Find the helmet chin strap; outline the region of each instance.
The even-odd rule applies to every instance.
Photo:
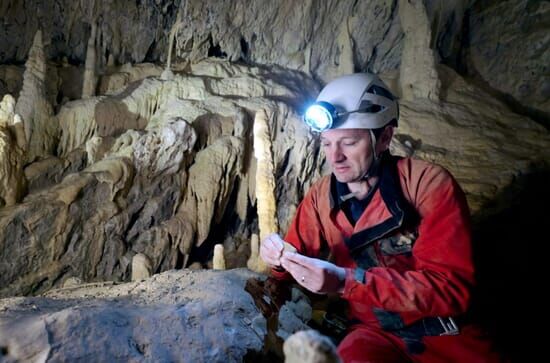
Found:
[[[369,133],[371,138],[372,158],[371,163],[368,169],[364,175],[362,176],[360,180],[361,180],[367,181],[368,187],[372,187],[369,182],[368,184],[368,179],[378,174],[378,171],[380,163],[380,157],[376,152],[376,145],[377,141],[373,131],[369,128]]]
[[[372,156],[372,160],[370,165],[367,171],[363,176],[358,179],[358,181],[366,181],[368,188],[369,195],[372,191],[374,186],[369,181],[370,178],[378,174],[380,162],[380,156],[376,154],[376,141],[377,143],[376,137],[371,129],[369,129],[371,140]],[[352,198],[357,196],[358,191],[354,191],[356,192],[351,192],[346,195],[340,197],[341,201],[345,201]]]

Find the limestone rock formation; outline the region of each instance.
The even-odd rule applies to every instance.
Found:
[[[0,65],[0,98],[7,94],[9,94],[16,98],[18,97],[21,87],[23,80],[23,71],[22,67],[15,65]]]
[[[225,270],[226,266],[224,254],[224,248],[223,244],[217,244],[214,246],[213,257],[213,269],[220,270]]]
[[[4,44],[0,59],[0,63],[25,61],[25,51],[29,48],[35,28],[25,14],[40,14],[44,34],[51,34],[52,44],[49,59],[60,53],[84,63],[90,26],[81,19],[92,19],[97,15],[101,20],[98,25],[100,64],[108,64],[109,57],[117,64],[167,61],[171,32],[175,24],[181,24],[175,31],[175,56],[196,62],[210,56],[222,57],[232,61],[242,60],[260,64],[275,64],[308,72],[323,80],[353,69],[380,71],[398,68],[403,36],[398,17],[398,0],[387,1],[383,0],[363,1],[341,0],[286,2],[265,0],[220,2],[215,0],[159,1],[150,0],[131,3],[111,2],[102,6],[97,14],[95,2],[75,3],[69,0],[59,1],[57,7],[46,7],[38,0],[22,3],[12,0],[5,0],[0,8],[0,18],[6,19],[8,25],[0,35],[0,44]],[[449,5],[436,1],[426,1],[431,22],[437,34],[433,39],[446,57],[455,57],[459,49],[448,45],[460,37],[461,25],[460,20],[465,10],[464,0],[455,0]],[[176,19],[180,13],[181,22]]]
[[[23,121],[27,140],[25,159],[28,163],[44,156],[53,155],[55,148],[58,128],[56,119],[53,114],[53,109],[46,97],[46,61],[42,33],[39,29],[34,38],[33,44],[29,52],[29,56],[25,66],[26,67],[22,89],[15,108],[16,113],[20,115]]]
[[[17,146],[23,150],[25,150],[27,146],[26,137],[24,127],[20,115],[15,113],[15,107],[16,103],[14,98],[10,94],[5,95],[0,103],[0,120],[4,125],[8,127],[15,141]]]
[[[495,2],[477,2],[472,9],[469,18],[469,29],[468,38],[469,46],[466,50],[469,73],[499,92],[513,98],[517,108],[527,108],[534,115],[546,120],[545,126],[550,128],[550,80],[548,76],[548,59],[550,59],[550,36],[547,19],[550,15],[550,3],[543,1],[514,1],[508,0]]]
[[[143,281],[124,284],[102,283],[78,285],[51,291],[42,297],[22,298],[12,298],[0,300],[0,345],[2,349],[2,361],[41,361],[45,362],[90,360],[107,362],[112,361],[207,362],[242,362],[247,355],[261,356],[267,331],[266,321],[255,300],[245,289],[249,281],[259,277],[246,270],[241,269],[228,271],[170,271]]]
[[[254,133],[254,153],[256,160],[256,180],[255,185],[257,205],[259,230],[259,237],[261,241],[271,233],[278,233],[277,215],[276,214],[277,208],[275,194],[275,184],[276,184],[271,141],[269,126],[269,117],[266,111],[262,109],[257,112],[255,116],[253,129]],[[261,259],[257,259],[256,266],[258,272],[267,272],[268,269]]]
[[[28,193],[32,193],[55,185],[61,182],[67,175],[81,171],[88,165],[87,160],[87,152],[81,148],[78,148],[63,157],[59,157],[51,156],[39,161],[33,162],[24,168],[24,172],[28,187]]]
[[[399,15],[404,34],[404,44],[401,65],[400,69],[401,95],[404,100],[412,100],[416,98],[426,98],[439,100],[441,87],[439,77],[437,73],[435,52],[432,48],[433,41],[430,23],[424,1],[420,0],[399,0]]]
[[[109,95],[118,93],[122,91],[131,83],[142,80],[147,77],[156,77],[161,75],[163,69],[159,66],[151,63],[145,63],[135,64],[127,63],[121,66],[107,66],[103,74],[99,76],[98,84],[98,95]]]
[[[106,77],[100,80],[100,94],[117,90],[128,83],[132,75],[115,70],[122,64],[166,61],[170,53],[172,65],[177,59],[194,63],[210,56],[265,65],[276,64],[310,73],[314,78],[325,81],[350,70],[385,72],[398,70],[408,50],[404,49],[405,26],[400,19],[404,5],[421,4],[425,11],[422,17],[422,42],[429,40],[430,56],[462,70],[502,96],[524,114],[528,114],[548,126],[548,81],[545,71],[548,55],[548,28],[544,20],[549,10],[547,3],[538,1],[490,1],[450,0],[445,2],[432,0],[407,2],[376,0],[371,1],[329,0],[320,3],[312,0],[288,3],[264,0],[252,2],[238,0],[224,3],[215,0],[159,1],[150,0],[131,3],[111,2],[98,8],[96,2],[76,3],[69,0],[58,1],[56,6],[49,7],[37,0],[29,0],[23,3],[13,0],[5,0],[0,7],[0,17],[6,26],[0,29],[0,63],[20,63],[26,60],[36,28],[28,14],[39,14],[44,33],[51,44],[47,50],[47,59],[54,59],[61,54],[83,65],[91,30],[89,24],[81,20],[97,17],[98,65],[105,66]],[[71,90],[68,81],[82,78],[83,69],[64,67],[58,71],[64,89],[59,91],[59,100],[75,100],[81,88]],[[9,92],[16,96],[14,66],[9,66],[9,79],[3,77],[0,64],[0,97],[3,89],[13,87]],[[426,27],[431,30],[429,36],[425,32]],[[174,47],[169,45],[170,39],[174,40]],[[163,69],[158,65],[158,77]],[[56,94],[48,99],[55,100]]]
[[[57,149],[57,155],[64,156],[68,155],[70,152],[83,145],[90,139],[96,135],[96,131],[97,125],[95,119],[95,111],[96,105],[104,98],[97,97],[85,100],[80,100],[69,102],[62,106],[57,116],[60,132],[60,137]]]
[[[102,159],[106,151],[104,147],[101,147],[104,145],[103,138],[98,136],[94,136],[86,141],[85,145],[85,149],[87,157],[88,164],[90,165]]]
[[[526,117],[514,113],[507,106],[476,86],[468,83],[451,69],[440,65],[438,71],[442,76],[446,98],[439,103],[428,99],[418,99],[400,102],[400,119],[392,149],[396,151],[395,144],[408,144],[405,148],[415,157],[435,162],[447,167],[465,190],[472,213],[480,212],[483,206],[514,181],[517,176],[538,168],[547,167],[550,156],[550,136],[544,127]]]
[[[26,187],[26,181],[23,170],[24,160],[24,153],[26,142],[23,125],[18,115],[14,113],[15,105],[15,100],[10,95],[6,95],[0,103],[0,208],[13,205],[19,201],[24,194]]]
[[[197,138],[196,133],[192,126],[184,120],[178,117],[165,119],[164,124],[158,124],[154,127],[149,128],[145,134],[133,143],[133,159],[136,170],[141,174],[149,178],[153,178],[164,173],[172,174],[178,171],[183,163],[185,155],[183,151],[188,151],[193,149]],[[118,143],[112,150],[121,146]],[[123,134],[119,140],[124,139]]]
[[[132,259],[131,281],[137,281],[145,279],[151,277],[153,273],[150,259],[145,255],[141,253],[137,253],[139,254],[134,255]]]
[[[309,146],[317,143],[301,122],[292,107],[279,100],[286,99],[302,102],[309,95],[301,87],[314,92],[316,84],[302,74],[285,72],[276,67],[269,71],[259,68],[250,68],[218,61],[210,61],[194,65],[197,75],[175,75],[173,80],[149,78],[134,84],[122,93],[69,102],[63,105],[58,115],[61,124],[58,157],[49,157],[25,167],[25,172],[31,182],[31,192],[22,203],[0,212],[0,259],[6,262],[0,275],[2,294],[25,294],[42,291],[59,285],[66,276],[78,277],[85,281],[98,279],[117,280],[130,279],[132,257],[139,252],[151,260],[151,271],[163,271],[197,262],[205,263],[210,259],[214,241],[224,241],[227,268],[245,266],[254,213],[249,213],[255,206],[254,177],[251,120],[256,111],[263,108],[273,110],[272,119],[277,130],[272,140],[280,139],[283,144],[274,147],[275,172],[282,184],[276,191],[286,211],[279,216],[285,226],[288,211],[301,199],[312,175],[318,175],[321,160]],[[23,262],[32,257],[36,262],[31,268]],[[37,248],[26,249],[35,240],[40,240]],[[37,223],[30,225],[19,221],[33,219]],[[190,253],[196,247],[196,256]]]
[[[95,92],[97,80],[97,74],[96,76],[97,68],[96,62],[97,60],[96,42],[97,30],[97,26],[94,22],[91,26],[91,32],[90,37],[88,40],[86,55],[85,67],[83,83],[82,90],[82,99],[89,98],[95,96]]]
[[[194,163],[189,170],[189,187],[177,214],[192,222],[194,239],[199,246],[207,239],[213,222],[220,223],[226,206],[229,200],[231,189],[236,179],[237,171],[240,167],[238,157],[243,151],[243,141],[233,136],[227,136],[216,141],[211,146],[196,154]]]
[[[166,66],[161,75],[161,78],[165,80],[169,80],[173,78],[174,75],[171,68],[172,64],[172,56],[174,48],[174,44],[176,33],[179,27],[183,25],[182,20],[182,12],[186,12],[187,6],[187,2],[184,8],[180,7],[177,12],[177,17],[169,32],[169,37],[167,55]]]
[[[252,234],[250,244],[250,255],[247,261],[247,266],[250,270],[254,271],[261,272],[265,271],[265,262],[262,267],[262,262],[259,253],[260,245],[259,236],[256,234]]]

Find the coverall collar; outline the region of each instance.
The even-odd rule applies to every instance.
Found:
[[[382,198],[392,216],[378,224],[355,233],[349,238],[345,239],[345,242],[352,254],[358,251],[392,231],[400,227],[406,222],[415,219],[415,214],[404,197],[400,188],[399,177],[397,170],[397,162],[398,158],[385,153],[381,161],[380,174],[380,179],[378,183],[378,187]],[[339,202],[338,193],[339,188],[344,191],[343,187],[338,185],[337,181],[332,175],[331,182],[330,204],[332,209],[337,208],[341,209],[342,202]],[[348,185],[344,185],[346,189]]]

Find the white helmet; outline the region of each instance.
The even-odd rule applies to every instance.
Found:
[[[398,104],[395,98],[378,76],[367,73],[358,73],[340,77],[328,83],[321,91],[315,103],[306,110],[304,117],[305,122],[315,131],[321,132],[327,129],[377,129],[385,126],[394,120],[398,121]]]

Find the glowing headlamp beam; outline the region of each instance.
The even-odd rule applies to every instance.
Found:
[[[369,112],[371,108],[372,104],[367,105],[359,109],[355,110],[338,113],[333,105],[327,102],[319,102],[310,106],[306,111],[304,115],[304,120],[309,127],[315,131],[320,132],[331,128],[336,120],[341,117],[352,113],[361,112]]]

